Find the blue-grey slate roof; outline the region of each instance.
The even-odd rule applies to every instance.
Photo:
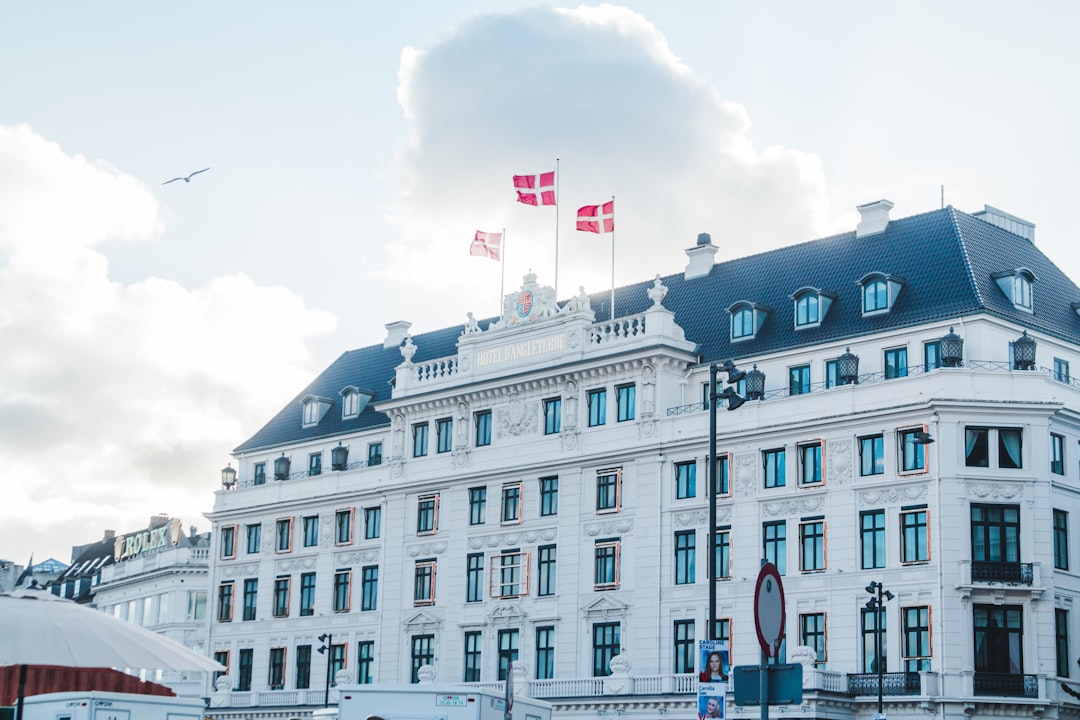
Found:
[[[905,327],[987,312],[1017,323],[1017,329],[1030,328],[1080,344],[1080,319],[1069,304],[1080,301],[1080,289],[1031,242],[951,207],[891,221],[883,233],[859,238],[850,232],[714,264],[708,275],[687,281],[681,272],[661,278],[669,290],[663,302],[691,341],[698,343],[702,362],[744,357],[854,338],[888,329]],[[233,452],[240,453],[388,425],[390,420],[371,406],[390,397],[390,383],[402,358],[398,348],[385,348],[380,344],[345,352],[260,430]],[[905,283],[892,309],[884,315],[862,316],[860,279],[875,271],[901,279]],[[820,327],[795,330],[793,292],[807,285],[836,295]],[[1034,273],[1033,314],[1018,310],[1000,290],[991,275],[1024,267]],[[729,307],[743,300],[770,308],[770,315],[753,339],[731,343]],[[417,363],[454,354],[463,324],[412,336],[418,349],[413,359]],[[615,289],[616,318],[643,312],[652,304],[646,293],[653,278]],[[375,396],[358,418],[343,421],[340,410],[340,390],[349,385],[375,390]],[[309,394],[330,398],[336,403],[315,427],[302,428],[300,399]],[[597,321],[610,317],[610,290],[589,296]]]

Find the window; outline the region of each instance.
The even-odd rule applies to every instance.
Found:
[[[688,462],[679,462],[674,464],[675,480],[675,494],[677,499],[692,498],[696,496],[696,461],[690,461]]]
[[[621,497],[621,468],[616,468],[598,471],[596,490],[596,509],[598,513],[609,512],[616,512],[620,509]]]
[[[214,660],[226,668],[226,671],[215,671],[214,680],[216,683],[217,678],[226,674],[229,667],[229,651],[215,651],[213,655]]]
[[[907,348],[892,348],[884,351],[884,377],[886,380],[904,377],[908,376],[907,365]]]
[[[1018,428],[996,428],[966,427],[965,432],[965,465],[973,467],[989,467],[991,463],[990,448],[996,448],[996,467],[1008,469],[1018,469],[1022,467],[1022,430]]]
[[[246,526],[246,550],[248,554],[256,554],[260,552],[261,538],[261,524],[250,524]]]
[[[813,613],[799,615],[800,627],[800,644],[813,648],[815,652],[815,666],[823,666],[827,661],[826,648],[826,618],[824,613]]]
[[[346,390],[342,392],[342,419],[355,418],[359,413],[359,404],[360,394],[352,390]]]
[[[303,415],[302,426],[307,427],[318,423],[322,415],[323,404],[316,399],[306,399],[303,403]]]
[[[675,585],[691,584],[695,583],[696,530],[691,530],[675,532],[674,542],[675,556]]]
[[[1013,270],[995,273],[991,276],[998,285],[1003,294],[1010,300],[1017,309],[1032,311],[1032,284],[1035,279],[1035,275],[1025,268],[1018,268]]]
[[[279,519],[276,521],[275,544],[275,548],[277,552],[291,552],[293,517],[288,518]]]
[[[1064,464],[1064,437],[1057,434],[1051,433],[1050,438],[1050,472],[1060,475],[1065,475]]]
[[[825,546],[826,542],[825,535],[825,522],[821,517],[800,522],[799,526],[801,555],[800,564],[800,570],[804,572],[811,572],[826,570]]]
[[[900,522],[901,548],[901,562],[906,564],[927,562],[929,558],[928,529],[928,511],[925,506],[903,508],[899,516]]]
[[[917,434],[924,431],[922,428],[902,430],[898,434],[901,472],[926,471],[925,452],[925,445],[916,442]]]
[[[421,457],[427,455],[428,433],[428,423],[413,424],[412,430],[413,438],[413,457]]]
[[[285,648],[271,648],[269,653],[268,672],[268,688],[271,690],[280,690],[284,688],[285,663]]]
[[[635,419],[636,403],[636,386],[632,384],[616,386],[617,412],[617,422],[623,422]]]
[[[244,692],[250,692],[251,686],[253,663],[253,649],[245,648],[238,651],[238,666],[237,691]]]
[[[358,653],[357,684],[372,684],[374,680],[373,666],[374,660],[374,648],[375,644],[372,640],[358,641],[357,651]]]
[[[535,662],[536,674],[536,679],[552,679],[554,675],[554,652],[555,630],[553,626],[536,627],[535,636],[535,644],[536,658]]]
[[[1066,383],[1070,383],[1069,362],[1066,360],[1054,357],[1054,379],[1060,382]]]
[[[509,670],[510,663],[518,659],[519,645],[519,631],[516,629],[498,630],[498,649],[499,653],[498,664],[498,674],[497,679],[501,681],[506,680]]]
[[[553,516],[558,514],[558,477],[539,478],[540,488],[540,516]]]
[[[930,671],[931,646],[930,641],[930,609],[927,605],[918,607],[906,607],[901,610],[903,622],[903,642],[902,655],[904,662],[904,671],[912,672]]]
[[[418,498],[417,521],[417,535],[437,533],[437,520],[439,495],[429,495]]]
[[[1023,644],[1022,607],[1013,605],[992,605],[972,604],[974,636],[975,693],[980,690],[979,673],[991,673],[1005,675],[1022,675],[1024,671],[1023,656]]]
[[[593,663],[592,673],[594,677],[601,677],[610,675],[611,671],[609,666],[610,660],[621,652],[620,631],[620,622],[608,622],[606,623],[594,623],[593,628],[592,648],[593,652]]]
[[[860,512],[861,565],[861,569],[877,569],[884,568],[886,560],[885,537],[885,510],[872,510]]]
[[[816,325],[820,323],[819,307],[819,299],[817,294],[805,294],[795,300],[795,323],[796,327],[802,327]]]
[[[311,671],[311,645],[300,645],[296,647],[296,656],[295,689],[306,689],[310,688]]]
[[[884,474],[884,448],[883,435],[873,435],[859,438],[860,460],[860,475],[865,476]]]
[[[475,429],[475,443],[476,447],[487,446],[491,444],[492,414],[490,410],[487,410],[474,413]]]
[[[483,524],[485,522],[486,500],[486,487],[477,487],[468,489],[469,501],[469,525],[475,525]]]
[[[221,534],[220,555],[222,559],[231,559],[236,557],[236,535],[237,525],[221,526]]]
[[[694,638],[694,620],[675,620],[673,631],[673,654],[674,662],[673,673],[682,674],[694,672],[694,658],[696,648]]]
[[[862,661],[862,672],[868,674],[877,672],[878,664],[875,660],[875,645],[877,641],[876,624],[879,618],[881,623],[880,648],[880,660],[882,673],[887,672],[887,613],[884,607],[879,615],[876,609],[861,608]]]
[[[483,579],[484,557],[483,553],[469,553],[467,557],[466,598],[466,602],[480,602],[484,599],[483,590]]]
[[[715,535],[716,571],[718,579],[725,579],[731,577],[731,570],[730,559],[731,555],[730,538],[731,531],[730,526],[717,527]]]
[[[362,569],[362,592],[361,611],[373,611],[377,609],[378,584],[379,569],[378,566],[364,566]]]
[[[416,561],[414,573],[414,605],[432,605],[435,601],[435,584],[436,560],[432,559]]]
[[[1013,299],[1014,304],[1021,308],[1027,309],[1031,309],[1032,303],[1031,283],[1028,277],[1023,274],[1017,274],[1014,279],[1013,284],[1014,286]]]
[[[273,617],[288,617],[289,613],[291,585],[291,578],[288,576],[279,576],[275,579],[274,588],[273,611]]]
[[[243,602],[242,619],[245,621],[251,621],[256,619],[258,579],[245,579],[243,586]]]
[[[365,532],[365,539],[376,539],[380,537],[381,515],[381,507],[364,508]]]
[[[752,308],[746,306],[742,306],[732,311],[731,316],[731,338],[734,340],[753,337],[755,333],[754,313]]]
[[[801,485],[821,484],[823,480],[822,467],[822,441],[798,445],[799,463],[799,480]]]
[[[377,466],[381,464],[382,460],[382,442],[373,442],[368,445],[368,457],[367,462],[368,466]]]
[[[314,547],[318,545],[318,534],[319,520],[318,516],[307,516],[302,518],[303,530],[303,543],[304,547]]]
[[[434,634],[424,634],[422,635],[414,635],[411,639],[411,683],[415,684],[419,683],[418,671],[422,666],[434,663]]]
[[[259,462],[254,465],[253,485],[262,485],[266,483],[266,462]]]
[[[973,504],[970,509],[972,541],[972,560],[976,562],[1001,562],[1016,563],[1020,562],[1019,542],[1020,530],[1019,505],[989,504]]]
[[[545,435],[558,434],[561,430],[561,397],[556,397],[543,400],[543,406]]]
[[[1054,566],[1056,569],[1069,570],[1068,549],[1068,513],[1054,508],[1053,513],[1053,542]]]
[[[464,633],[464,664],[463,682],[479,682],[481,679],[481,667],[482,633],[479,631],[469,631]]]
[[[889,309],[888,292],[888,283],[883,279],[877,279],[873,279],[863,284],[863,313],[865,314],[883,311]]]
[[[785,449],[781,448],[779,449],[765,450],[762,454],[763,458],[764,472],[764,488],[784,487],[786,484],[786,456]]]
[[[336,511],[335,516],[335,543],[338,545],[344,545],[351,544],[353,539],[352,534],[353,520],[354,510],[351,508]]]
[[[523,553],[516,549],[506,550],[492,558],[491,596],[497,598],[511,598],[520,597],[527,594],[529,585],[528,579],[529,557],[528,553]]]
[[[537,595],[543,597],[556,595],[556,545],[544,545],[538,548],[538,586]]]
[[[923,346],[924,352],[924,371],[929,372],[942,366],[940,343],[939,341],[932,341],[930,342],[924,342]]]
[[[337,613],[346,612],[350,611],[351,599],[351,581],[352,573],[350,569],[340,569],[335,572],[333,584],[333,611]]]
[[[1055,608],[1055,639],[1056,661],[1056,673],[1058,677],[1070,678],[1070,662],[1068,628],[1068,611],[1060,608]]]
[[[589,413],[589,427],[600,426],[606,424],[606,389],[597,389],[588,391],[587,396],[587,401]]]
[[[204,620],[206,617],[206,611],[207,595],[206,591],[188,591],[187,620]]]
[[[772,521],[763,523],[763,546],[765,559],[776,566],[780,575],[786,575],[786,521]]]
[[[511,524],[520,523],[522,519],[522,484],[520,482],[506,485],[502,487],[501,508],[501,514],[500,516],[502,524]]]
[[[443,453],[450,452],[453,448],[453,423],[451,418],[436,419],[437,449],[437,453]]]
[[[730,453],[718,453],[717,460],[717,474],[719,481],[719,485],[717,494],[721,496],[727,496],[730,492],[729,481]]]
[[[594,589],[598,590],[617,589],[619,585],[619,564],[620,542],[617,538],[609,540],[599,540],[595,542],[594,549],[595,566],[594,581]]]
[[[789,368],[789,395],[799,395],[809,393],[811,389],[810,384],[810,365],[803,365]]]
[[[321,453],[313,453],[309,455],[309,465],[308,472],[309,476],[316,476],[321,474],[322,464],[322,454]]]
[[[302,573],[300,577],[300,605],[299,616],[310,616],[314,615],[316,580],[316,573],[312,572],[308,573]]]
[[[825,388],[832,388],[839,385],[838,361],[834,359],[832,360],[827,360],[825,364]]]
[[[230,581],[219,584],[218,596],[218,614],[217,618],[218,622],[231,622],[233,618],[233,601],[234,583]]]
[[[346,644],[335,644],[330,647],[329,657],[328,660],[330,668],[331,677],[336,678],[337,673],[346,667]],[[331,684],[336,687],[336,679]]]

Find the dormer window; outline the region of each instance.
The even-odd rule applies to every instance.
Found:
[[[1036,278],[1033,272],[1025,268],[1018,268],[1014,270],[993,274],[993,278],[1003,293],[1017,309],[1032,312],[1033,308],[1032,301],[1032,286]]]
[[[903,281],[890,275],[879,273],[870,273],[862,278],[859,282],[862,288],[862,312],[863,316],[888,313],[894,305],[903,285]]]
[[[731,337],[733,341],[752,339],[761,328],[769,312],[768,308],[748,302],[742,302],[731,305],[728,309],[731,317]]]
[[[341,391],[342,401],[342,420],[356,418],[364,409],[373,397],[373,392],[362,390],[354,386],[348,386]]]
[[[307,395],[301,401],[303,408],[303,413],[302,426],[306,428],[311,427],[318,424],[332,405],[332,400],[312,395]]]
[[[794,313],[796,329],[815,327],[819,326],[824,318],[835,296],[812,287],[804,287],[796,291],[791,297],[795,304]]]

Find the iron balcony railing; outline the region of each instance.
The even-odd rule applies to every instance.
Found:
[[[881,689],[882,695],[894,696],[899,695],[921,695],[921,684],[919,672],[896,672],[894,673],[883,673],[881,677]],[[876,696],[878,692],[878,677],[877,673],[855,674],[848,673],[847,678],[847,691],[850,696]]]
[[[1033,563],[973,561],[971,565],[971,577],[973,582],[994,582],[1021,585],[1033,585]]]
[[[1033,675],[982,672],[976,671],[974,675],[974,685],[973,690],[975,695],[992,695],[1031,698],[1037,698],[1039,690],[1037,677]]]

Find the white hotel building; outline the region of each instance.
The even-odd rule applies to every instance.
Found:
[[[991,208],[970,215],[950,207],[890,222],[890,202],[861,206],[862,220],[853,232],[717,264],[707,235],[689,250],[685,272],[616,289],[613,316],[608,292],[559,301],[531,275],[492,320],[409,336],[409,323],[390,323],[385,342],[346,352],[236,451],[238,480],[215,495],[208,650],[230,668],[211,700],[213,718],[298,717],[324,704],[327,676],[350,682],[403,683],[431,673],[437,681],[501,687],[508,655],[514,658],[515,690],[553,702],[557,718],[691,718],[696,712],[695,642],[708,636],[710,539],[716,531],[718,634],[730,642],[733,665],[758,663],[752,601],[760,561],[767,557],[783,571],[786,599],[786,658],[804,661],[803,704],[771,711],[803,718],[873,718],[878,698],[874,611],[866,608],[871,581],[888,590],[881,612],[883,707],[890,718],[1078,717],[1080,684],[1080,574],[1080,387],[1068,369],[1080,360],[1080,289],[1034,246],[1033,225]],[[735,389],[749,400],[736,410],[718,412],[719,482],[715,529],[708,524],[709,366],[730,359],[750,375]],[[729,693],[728,716],[756,719],[758,707],[737,707]]]

